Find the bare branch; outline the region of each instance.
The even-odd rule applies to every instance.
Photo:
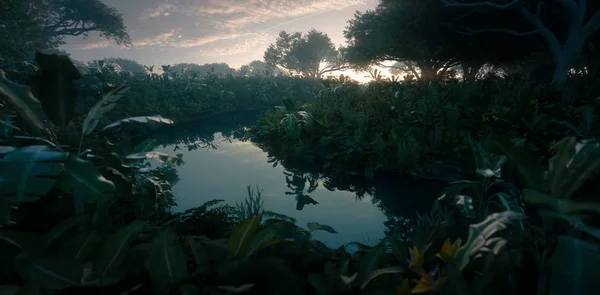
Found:
[[[508,3],[504,4],[500,4],[493,2],[489,1],[485,1],[472,3],[462,3],[456,0],[439,0],[447,7],[451,7],[472,8],[479,8],[484,7],[488,8],[505,9],[510,8],[515,5],[519,3],[521,0],[513,0]]]
[[[562,47],[558,39],[545,25],[540,19],[541,5],[543,4],[540,2],[537,7],[535,15],[533,14],[523,6],[520,7],[520,11],[523,16],[538,30],[540,34],[546,41],[549,45],[551,51],[555,57],[561,56],[561,49]]]

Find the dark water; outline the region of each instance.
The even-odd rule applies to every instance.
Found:
[[[444,186],[443,182],[429,181],[401,180],[395,177],[378,178],[365,181],[355,180],[351,182],[327,179],[318,173],[280,165],[274,166],[268,155],[250,141],[240,139],[245,126],[251,126],[257,117],[257,114],[230,115],[175,127],[159,134],[157,139],[165,145],[156,150],[174,154],[182,153],[185,163],[177,169],[179,178],[173,188],[179,206],[175,211],[182,211],[213,199],[222,199],[231,205],[241,201],[247,194],[247,185],[262,189],[265,209],[290,216],[298,220],[298,224],[305,227],[307,222],[317,222],[332,226],[339,233],[315,232],[313,237],[320,240],[330,247],[338,247],[343,244],[354,241],[369,244],[377,243],[389,231],[397,234],[409,231],[415,219],[417,210],[428,211],[433,199],[439,195]],[[305,196],[298,200],[296,194],[289,195],[285,192],[297,192],[299,188]],[[323,182],[328,182],[327,188],[337,188],[332,192],[323,186]],[[317,188],[308,194],[311,184]]]

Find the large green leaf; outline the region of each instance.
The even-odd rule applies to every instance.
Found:
[[[40,71],[33,78],[36,96],[38,97],[45,112],[51,121],[55,124],[61,127],[65,127],[74,116],[77,93],[73,80],[81,78],[81,75],[68,57],[51,54],[44,54],[37,52],[35,58]]]
[[[0,196],[9,197],[13,197],[11,203],[16,203],[25,201],[26,197],[33,197],[35,198],[45,196],[56,183],[56,179],[65,168],[63,162],[68,159],[68,154],[57,150],[49,146],[37,145],[33,145],[20,148],[14,148],[3,157],[0,161]]]
[[[475,212],[472,197],[464,195],[457,195],[455,198],[455,204],[463,216],[470,218],[474,218],[475,216]]]
[[[583,184],[587,180],[600,173],[600,143],[596,140],[585,140],[581,142],[576,142],[574,137],[562,139],[557,145],[558,152],[550,161],[550,167],[547,177],[552,195],[559,197],[568,198],[576,192]]]
[[[136,221],[119,230],[105,241],[97,258],[94,262],[94,268],[99,276],[103,278],[115,271],[119,269],[124,258],[130,249],[130,245],[140,231],[144,230],[147,226],[146,222]]]
[[[385,255],[385,248],[381,246],[377,246],[369,250],[366,255],[362,258],[360,262],[359,275],[359,282],[361,282],[361,285],[365,285],[373,278],[370,278],[373,272],[377,270],[381,264],[382,259]]]
[[[466,242],[456,253],[455,258],[461,271],[469,264],[469,262],[479,254],[483,252],[491,252],[495,254],[498,252],[505,243],[505,241],[501,239],[491,239],[499,232],[507,228],[511,222],[524,219],[526,217],[519,213],[512,211],[506,211],[498,213],[494,213],[490,215],[483,221],[477,224],[473,224],[469,226],[469,235]]]
[[[0,230],[0,242],[4,242],[19,248],[21,251],[26,253],[31,256],[35,256],[43,253],[45,249],[44,250],[43,243],[43,238],[40,234],[36,233],[25,232],[5,230]]]
[[[544,181],[543,177],[544,169],[540,162],[535,158],[530,156],[522,149],[516,147],[507,136],[493,134],[487,137],[484,144],[488,151],[497,154],[502,154],[507,156],[509,160],[509,165],[515,169],[519,177],[527,187],[534,188],[538,188]]]
[[[261,215],[257,215],[242,222],[233,229],[230,236],[229,241],[229,251],[233,258],[237,257],[242,250],[252,239],[255,233],[259,230],[262,217]]]
[[[28,281],[33,280],[37,282],[42,286],[50,290],[56,290],[63,289],[68,287],[80,285],[84,276],[84,265],[66,257],[52,255],[37,259],[31,259],[25,255],[20,255],[17,259],[15,267],[18,273],[24,281]]]
[[[49,231],[44,235],[44,247],[48,248],[66,232],[76,226],[81,224],[89,218],[88,214],[79,214],[66,219],[57,224]]]
[[[104,95],[102,99],[91,108],[86,117],[83,124],[82,128],[82,132],[84,136],[90,134],[96,127],[100,120],[104,114],[112,109],[116,106],[116,102],[126,93],[129,88],[124,84],[123,84]]]
[[[159,115],[154,115],[156,116],[146,116],[132,117],[120,120],[112,123],[104,127],[101,131],[105,131],[105,130],[119,126],[124,123],[130,123],[134,122],[141,123],[149,123],[154,122],[166,124],[174,124],[174,121],[169,119],[164,118]]]
[[[401,273],[405,270],[402,267],[398,266],[391,266],[393,267],[389,267],[375,270],[365,276],[360,286],[362,290],[363,289],[369,284],[369,282],[379,276],[386,274],[394,274]]]
[[[266,247],[275,244],[281,240],[274,240],[278,233],[276,229],[272,228],[264,228],[260,230],[253,236],[251,241],[244,246],[241,253],[241,258],[246,259],[256,252]]]
[[[134,154],[144,153],[152,151],[158,145],[158,141],[155,139],[146,139],[137,145],[133,150]]]
[[[73,193],[76,200],[93,203],[107,199],[111,195],[116,192],[116,187],[112,182],[103,177],[95,166],[90,162],[82,159],[71,154],[65,164],[66,173],[62,175],[57,186],[62,190],[69,193]]]
[[[44,121],[47,118],[45,113],[43,112],[41,104],[39,100],[33,96],[31,88],[13,82],[7,79],[4,71],[0,70],[0,99],[9,103],[15,107],[23,119],[40,133],[45,133],[45,126]]]
[[[95,230],[92,230],[79,233],[69,241],[65,243],[61,244],[60,251],[61,255],[70,257],[77,261],[87,261],[91,257],[93,253],[101,247],[102,237],[99,232]]]
[[[320,230],[325,231],[331,233],[337,233],[331,226],[320,224],[316,222],[310,222],[306,224],[308,225],[307,226],[311,232]]]
[[[600,203],[591,201],[586,202],[582,201],[575,201],[568,199],[564,199],[550,195],[534,190],[524,189],[524,200],[528,203],[543,206],[540,210],[540,214],[541,214],[547,217],[564,219],[572,222],[587,214],[595,214],[600,215]]]
[[[177,236],[169,227],[159,233],[152,242],[149,259],[149,272],[156,294],[169,294],[170,289],[187,277],[187,258],[182,248],[179,243]]]

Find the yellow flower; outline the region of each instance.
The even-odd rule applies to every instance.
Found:
[[[409,268],[414,268],[419,269],[423,268],[424,262],[424,257],[423,253],[420,253],[416,246],[409,249],[410,258],[407,262],[409,263]]]
[[[420,293],[424,293],[437,288],[440,282],[440,278],[438,276],[438,272],[439,270],[437,266],[436,267],[433,271],[428,274],[422,274],[420,279],[417,283],[412,290],[412,293],[416,294]]]
[[[445,262],[447,262],[453,259],[456,253],[460,247],[462,241],[459,237],[459,239],[455,240],[455,242],[451,244],[449,239],[446,240],[442,246],[442,248],[440,252],[436,254],[436,256]]]
[[[404,279],[401,283],[401,285],[396,287],[396,293],[400,295],[409,295],[411,291],[409,279]]]

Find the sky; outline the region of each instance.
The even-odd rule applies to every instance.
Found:
[[[307,33],[312,28],[327,33],[336,46],[345,45],[343,30],[356,11],[363,11],[376,7],[378,0],[101,0],[122,13],[134,46],[127,48],[121,47],[95,34],[90,34],[89,38],[72,37],[66,38],[67,44],[64,48],[74,59],[87,61],[109,57],[119,57],[135,60],[145,65],[159,65],[182,63],[200,63],[225,62],[235,69],[254,60],[262,60],[263,54],[269,45],[275,41],[280,31]],[[360,78],[357,74],[352,77]]]

